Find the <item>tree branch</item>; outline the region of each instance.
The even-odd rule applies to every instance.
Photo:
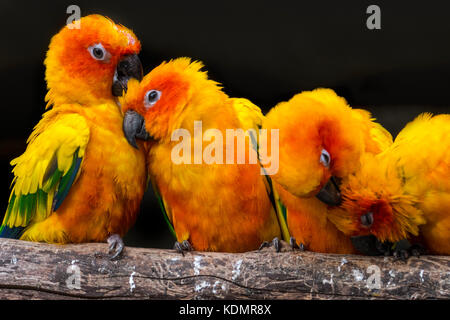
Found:
[[[366,257],[362,256],[322,254],[309,252],[286,252],[276,253],[271,249],[241,254],[198,252],[188,252],[184,257],[172,250],[134,248],[127,247],[121,259],[112,262],[107,258],[107,244],[53,245],[5,239],[0,239],[0,298],[7,299],[182,299],[412,299],[450,299],[450,256],[423,256],[419,258],[410,258],[407,263],[388,257]]]

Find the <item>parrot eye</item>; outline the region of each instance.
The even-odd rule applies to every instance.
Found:
[[[96,60],[98,60],[104,62],[109,62],[109,60],[111,56],[102,45],[103,44],[96,44],[89,47],[88,50],[93,58]]]
[[[159,100],[161,96],[161,92],[157,90],[151,90],[147,92],[144,99],[144,103],[147,108],[151,107]]]
[[[322,163],[325,167],[329,167],[331,160],[330,154],[329,154],[327,150],[323,149],[322,149],[320,157],[320,163]]]

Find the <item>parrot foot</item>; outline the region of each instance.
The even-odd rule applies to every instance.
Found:
[[[421,258],[419,257],[427,252],[426,251],[425,247],[419,244],[413,244],[410,249],[411,255],[417,258]]]
[[[409,257],[413,256],[419,258],[420,258],[420,255],[425,253],[426,251],[424,247],[422,245],[418,244],[410,244],[409,240],[404,239],[396,243],[394,251],[393,250],[394,261],[401,260],[405,262],[407,261]]]
[[[407,261],[409,257],[413,256],[417,258],[421,258],[419,257],[426,252],[425,248],[421,245],[419,244],[415,244],[413,245],[412,245],[408,248],[402,248],[396,249],[393,251],[394,261],[401,260],[405,262]]]
[[[393,255],[392,248],[392,243],[390,242],[382,242],[377,239],[375,243],[375,249],[379,251],[381,255],[388,256],[389,256]]]
[[[393,253],[394,261],[402,260],[402,261],[406,262],[410,256],[408,250],[401,249],[399,250],[395,250]]]
[[[115,259],[122,253],[124,248],[124,244],[122,239],[118,234],[114,234],[109,237],[108,236],[107,242],[109,245],[109,249],[108,254],[114,253],[111,255],[110,260],[114,260]]]
[[[187,251],[193,251],[194,249],[191,244],[187,240],[183,240],[181,243],[177,241],[175,242],[174,246],[174,250],[175,250],[179,253],[181,253],[184,257],[184,252]]]
[[[293,251],[296,249],[301,250],[299,251],[304,251],[305,249],[305,247],[303,243],[301,243],[298,245],[296,240],[295,238],[291,236],[290,239],[290,245]]]
[[[261,244],[258,250],[262,250],[263,248],[267,248],[273,246],[275,248],[276,252],[280,252],[281,247],[281,243],[277,236],[271,242],[265,241]]]

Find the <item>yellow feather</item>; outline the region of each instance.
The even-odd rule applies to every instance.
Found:
[[[45,219],[51,212],[55,190],[48,190],[50,187],[50,181],[43,181],[44,177],[52,158],[56,153],[58,164],[58,170],[67,173],[73,163],[73,156],[76,150],[79,149],[79,156],[84,154],[89,138],[89,129],[83,117],[74,113],[67,112],[71,109],[68,105],[65,112],[63,105],[57,109],[53,109],[46,112],[41,120],[36,126],[33,132],[28,139],[28,145],[26,150],[22,155],[11,161],[14,175],[13,186],[10,201],[13,194],[17,197],[36,193],[39,188],[48,193],[46,209],[40,206],[36,208],[34,220],[39,221]],[[19,212],[18,201],[15,201],[7,224],[11,227],[18,226],[25,226],[26,222],[24,213]]]

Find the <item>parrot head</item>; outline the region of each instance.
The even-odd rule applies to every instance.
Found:
[[[376,155],[366,154],[361,157],[361,166],[358,171],[350,175],[342,182],[341,189],[343,201],[340,207],[334,208],[329,211],[328,218],[345,234],[352,236],[372,235],[382,242],[389,241],[394,243],[406,238],[411,234],[418,235],[418,226],[425,223],[421,212],[417,207],[417,202],[416,198],[404,192],[402,182],[395,169],[390,169],[383,154]]]
[[[172,132],[180,127],[187,114],[186,110],[192,110],[191,106],[200,106],[215,102],[226,97],[216,82],[208,79],[206,72],[199,71],[204,65],[200,62],[193,62],[188,58],[179,58],[161,64],[144,77],[140,83],[134,80],[129,81],[127,94],[119,99],[124,115],[123,129],[126,138],[131,145],[137,148],[136,139],[161,141],[170,140]]]
[[[116,24],[108,18],[98,15],[90,15],[81,18],[77,30],[75,22],[66,26],[52,38],[47,53],[45,61],[47,86],[49,90],[46,99],[48,106],[67,103],[79,103],[88,106],[91,102],[114,101],[114,97],[121,96],[123,91],[127,90],[127,81],[131,78],[142,79],[142,68],[141,63],[137,55],[140,50],[140,43],[132,31],[121,25]]]
[[[337,96],[333,90],[327,89],[317,89],[313,91],[303,92],[296,95],[289,101],[280,103],[267,114],[263,127],[267,129],[279,129],[279,170],[273,177],[281,186],[294,195],[301,197],[308,197],[315,196],[328,205],[337,206],[341,200],[339,185],[341,179],[356,170],[359,163],[359,159],[364,149],[361,132],[361,128],[351,109],[343,98]],[[262,149],[266,143],[262,143]]]

